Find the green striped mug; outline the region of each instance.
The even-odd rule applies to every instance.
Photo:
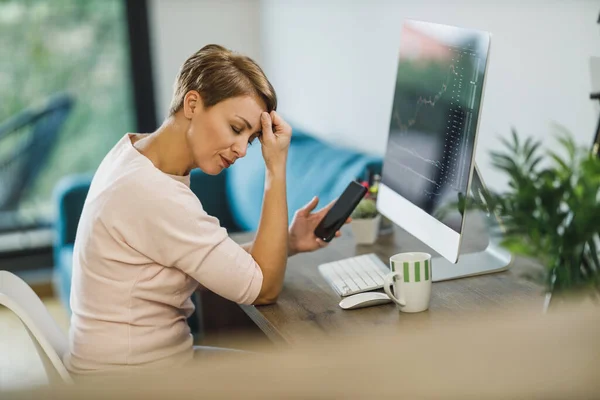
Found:
[[[384,289],[387,294],[399,307],[400,311],[405,312],[412,313],[424,311],[429,308],[431,293],[431,255],[427,253],[417,252],[409,252],[393,255],[390,259],[390,268],[392,272],[385,277]],[[389,289],[393,285],[393,292]]]

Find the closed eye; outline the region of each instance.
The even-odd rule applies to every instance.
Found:
[[[255,140],[256,139],[263,133],[259,132],[257,133],[251,137],[248,143],[251,146]]]
[[[238,134],[242,131],[240,130],[235,127],[231,125],[230,124],[231,129],[237,134]]]

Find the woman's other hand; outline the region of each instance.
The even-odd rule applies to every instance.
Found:
[[[291,127],[273,110],[270,114],[263,111],[261,115],[262,134],[259,139],[261,143],[263,156],[267,169],[277,168],[286,164],[288,151],[292,133]]]
[[[311,213],[317,206],[319,199],[315,196],[307,205],[296,211],[289,230],[289,256],[299,253],[313,251],[325,247],[328,243],[315,236],[314,230],[325,216],[331,207],[335,204],[335,200],[315,213]],[[341,236],[341,232],[337,231],[335,237]],[[345,223],[349,223],[351,220],[349,217]]]

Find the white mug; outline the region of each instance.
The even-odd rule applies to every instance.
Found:
[[[429,308],[431,293],[431,255],[427,253],[417,252],[409,252],[393,255],[390,259],[390,268],[392,272],[387,275],[384,282],[384,289],[387,294],[399,307],[400,311],[410,313],[414,313],[424,311]],[[394,287],[393,294],[390,289],[390,285]]]

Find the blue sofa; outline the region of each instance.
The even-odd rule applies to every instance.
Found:
[[[318,140],[302,132],[294,131],[289,152],[287,174],[287,187],[289,215],[290,222],[295,211],[310,201],[315,194],[320,198],[318,208],[327,204],[340,195],[350,181],[354,179],[366,179],[370,173],[381,173],[382,158],[365,154]],[[222,226],[231,233],[256,230],[259,222],[263,193],[265,168],[259,144],[249,147],[246,157],[237,161],[235,166],[215,176],[205,174],[199,170],[194,170],[191,175],[191,189],[199,198],[208,214],[218,217]],[[79,219],[92,177],[92,173],[65,177],[55,188],[54,195],[57,216],[54,250],[54,279],[55,289],[66,308],[69,310],[73,246]]]

